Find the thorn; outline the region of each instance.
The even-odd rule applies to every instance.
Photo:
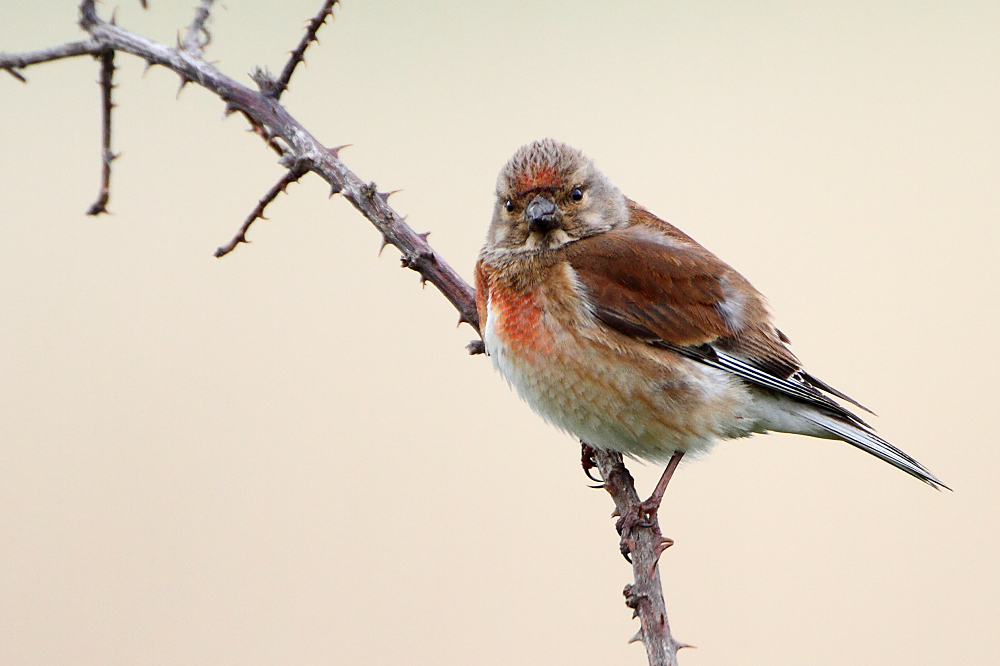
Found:
[[[690,648],[691,649],[697,649],[697,646],[682,643],[678,643],[677,642],[676,647],[677,650],[686,649]]]
[[[388,244],[389,246],[389,240],[384,236],[383,235],[379,251],[377,256],[379,256],[380,257],[383,251]]]
[[[654,554],[654,563],[658,560],[664,551],[673,545],[674,545],[674,541],[672,539],[663,537],[653,548]]]
[[[181,80],[176,96],[178,99],[181,92],[187,84],[191,82],[191,80],[181,74],[180,78]]]
[[[431,232],[429,231],[427,232],[419,233],[415,234],[420,237],[425,243]]]
[[[26,78],[15,68],[4,68],[4,70],[8,72],[11,76],[23,83],[27,83]]]
[[[639,617],[639,613],[638,609],[634,609],[633,612],[632,619]]]
[[[338,185],[333,184],[331,187],[330,193],[328,198],[332,198],[335,194],[337,194],[342,191],[342,188]]]
[[[631,644],[637,642],[641,642],[643,639],[643,632],[641,628],[633,637],[629,639],[628,644]]]
[[[110,19],[110,25],[115,26],[116,22],[117,6],[112,10],[112,15]]]
[[[339,153],[342,149],[347,148],[352,146],[354,144],[345,144],[326,149],[331,153],[333,157],[339,159]]]

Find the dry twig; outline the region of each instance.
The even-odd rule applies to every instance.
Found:
[[[650,524],[633,528],[633,537],[622,535],[628,540],[635,583],[625,587],[623,591],[627,606],[633,609],[633,617],[640,618],[641,628],[629,642],[643,641],[650,666],[677,666],[677,650],[691,646],[677,642],[671,634],[666,612],[658,565],[659,556],[672,542],[662,538],[657,517]],[[625,515],[642,502],[635,489],[633,477],[624,465],[621,453],[597,450],[583,443],[584,471],[589,465],[598,468],[604,481],[603,486],[612,497],[616,507],[614,515]]]
[[[270,91],[265,91],[268,95],[277,100],[287,88],[291,78],[298,64],[304,61],[304,55],[306,50],[313,41],[318,41],[317,34],[319,29],[333,13],[333,8],[338,0],[324,0],[323,5],[318,13],[308,23],[305,33],[297,46],[290,54],[289,58]]]
[[[98,56],[106,49],[101,43],[92,39],[76,41],[53,47],[30,52],[10,54],[0,52],[0,69],[5,70],[20,81],[27,82],[19,70],[36,64],[72,57],[87,55]]]
[[[220,246],[216,251],[214,256],[220,258],[234,250],[239,243],[250,243],[246,238],[246,234],[250,227],[256,219],[266,219],[263,214],[265,209],[280,193],[285,192],[288,185],[299,180],[308,171],[304,169],[291,168],[282,177],[261,199],[245,220],[240,229],[230,242],[224,246]]]
[[[305,52],[332,11],[336,0],[325,0],[277,79],[259,68],[251,75],[261,89],[257,92],[231,79],[201,57],[209,38],[205,28],[213,0],[202,0],[183,41],[177,49],[154,43],[102,19],[96,13],[94,0],[83,0],[80,5],[80,26],[90,35],[88,39],[30,53],[0,54],[0,67],[23,81],[20,70],[31,65],[84,55],[100,56],[102,64],[102,90],[104,94],[104,165],[101,194],[91,210],[104,213],[111,162],[110,139],[111,79],[114,51],[121,51],[144,59],[148,65],[161,65],[181,76],[182,85],[191,81],[213,92],[225,102],[227,115],[238,111],[248,119],[254,132],[281,156],[280,161],[289,171],[259,202],[232,241],[217,250],[216,256],[222,256],[246,240],[245,233],[254,220],[262,216],[265,207],[289,184],[311,171],[328,181],[332,194],[340,193],[381,232],[385,244],[394,245],[401,253],[402,265],[419,273],[423,282],[431,282],[459,312],[459,321],[480,329],[473,288],[444,261],[427,242],[427,234],[417,234],[387,202],[390,193],[379,192],[375,183],[365,183],[340,161],[337,148],[326,148],[277,102]],[[635,584],[625,587],[626,601],[643,623],[636,640],[644,641],[651,666],[676,666],[676,651],[684,646],[672,639],[667,621],[657,563],[664,544],[651,527],[638,527],[630,544]],[[603,478],[603,485],[613,497],[619,515],[640,502],[631,477],[618,454],[595,451],[591,455]],[[471,353],[481,353],[485,350],[480,339],[468,345]]]
[[[205,26],[210,14],[214,0],[202,0],[195,11],[195,15],[190,25],[184,38],[179,44],[180,47],[194,55],[200,56],[211,41],[211,35]]]
[[[111,151],[111,113],[114,106],[112,99],[114,65],[114,50],[108,49],[100,54],[99,59],[101,63],[101,78],[99,82],[102,90],[102,165],[100,190],[97,198],[87,211],[87,215],[96,216],[102,213],[108,213],[106,206],[110,197],[111,162],[119,156]]]

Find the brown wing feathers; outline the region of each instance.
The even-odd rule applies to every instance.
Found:
[[[683,345],[694,345],[706,343],[731,333],[716,306],[724,297],[721,282],[702,267],[697,257],[642,238],[625,229],[606,233],[574,243],[569,250],[569,260],[577,275],[591,293],[594,303],[610,317],[629,323],[639,331],[649,331],[635,337],[652,337]]]
[[[573,243],[567,250],[567,258],[592,299],[597,317],[611,328],[623,334],[736,374],[747,381],[821,407],[848,422],[865,425],[858,417],[823,394],[821,390],[858,405],[838,391],[803,372],[799,362],[770,323],[763,299],[739,274],[677,229],[642,209],[632,209],[640,223]],[[727,297],[739,301],[739,309],[727,302]]]

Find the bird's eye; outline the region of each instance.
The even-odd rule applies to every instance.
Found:
[[[575,187],[571,192],[571,197],[573,201],[581,201],[583,197],[583,191],[581,187]]]
[[[513,212],[514,208],[514,205],[511,199],[508,198],[505,202],[504,207],[505,208],[507,212]]]

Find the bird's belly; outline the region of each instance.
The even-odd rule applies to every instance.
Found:
[[[554,326],[533,337],[531,346],[511,337],[490,313],[485,332],[485,342],[494,366],[532,409],[550,423],[595,447],[619,451],[636,457],[658,462],[666,460],[675,451],[698,451],[708,447],[718,438],[745,436],[752,430],[751,421],[744,416],[751,396],[726,374],[657,349],[638,354],[577,335]]]

